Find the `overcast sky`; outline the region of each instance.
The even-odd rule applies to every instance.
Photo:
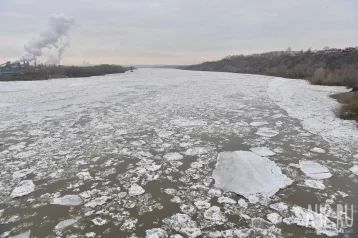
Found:
[[[354,0],[198,0],[63,0],[59,1],[45,0],[0,0],[0,62],[14,60],[20,56],[26,43],[46,26],[47,17],[53,13],[62,13],[74,17],[76,24],[70,31],[71,43],[65,54],[61,64],[80,64],[85,61],[94,64],[99,63],[134,64],[190,64],[219,59],[228,55],[283,50],[290,46],[294,50],[311,49],[320,49],[326,46],[338,48],[358,45],[358,1]]]

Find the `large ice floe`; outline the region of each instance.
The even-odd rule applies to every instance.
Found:
[[[316,179],[326,179],[331,177],[332,175],[328,169],[328,168],[322,165],[315,162],[309,161],[301,161],[299,162],[300,168],[305,175],[311,178]]]
[[[213,172],[213,177],[215,180],[215,186],[225,190],[234,192],[243,196],[252,202],[257,202],[261,198],[268,198],[274,195],[278,191],[292,184],[292,180],[282,173],[281,169],[272,161],[267,158],[258,155],[252,152],[246,151],[235,151],[233,152],[223,152],[218,155],[218,161],[215,169]]]
[[[15,187],[10,196],[13,198],[17,197],[21,197],[26,195],[34,191],[35,190],[35,186],[32,180],[23,180]]]

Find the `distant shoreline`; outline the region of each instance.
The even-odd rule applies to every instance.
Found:
[[[14,72],[14,75],[1,75],[1,69],[0,72],[0,82],[13,81],[33,81],[46,80],[58,78],[79,78],[97,76],[101,76],[111,74],[124,73],[132,69],[131,67],[123,67],[118,65],[114,65],[102,64],[103,65],[89,66],[50,66],[32,67],[12,69],[7,69],[8,72]]]

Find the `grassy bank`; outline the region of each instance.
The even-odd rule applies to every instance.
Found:
[[[332,95],[331,97],[335,99],[343,105],[338,109],[338,115],[339,115],[341,119],[348,120],[354,120],[358,121],[358,92],[346,92],[348,93],[343,93]]]
[[[106,75],[106,74],[123,73],[130,69],[128,68],[117,65],[113,65],[103,64],[102,65],[90,66],[54,66],[32,67],[25,69],[20,69],[16,71],[19,72],[15,75],[4,76],[0,76],[0,81],[23,81],[42,80],[46,80],[56,78],[71,78],[86,77]]]

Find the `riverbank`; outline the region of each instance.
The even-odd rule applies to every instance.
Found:
[[[15,75],[0,75],[0,81],[26,81],[45,80],[57,78],[77,78],[107,75],[108,74],[123,73],[131,69],[130,67],[124,67],[117,65],[101,64],[103,65],[87,66],[49,66],[35,67],[24,69],[17,70]]]

